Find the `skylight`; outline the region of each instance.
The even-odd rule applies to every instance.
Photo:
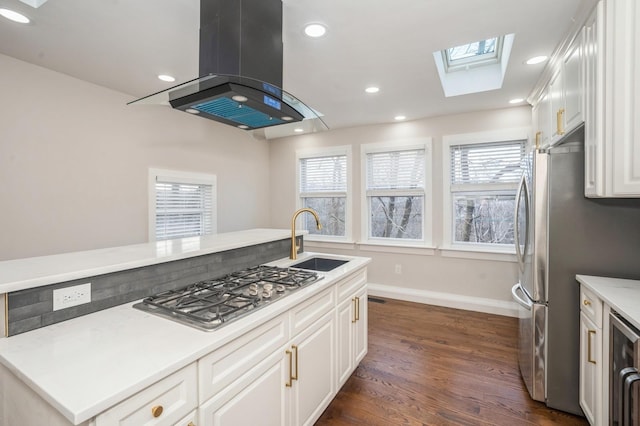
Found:
[[[515,34],[506,35],[480,40],[434,52],[433,56],[442,85],[445,97],[449,97],[494,90],[501,88],[507,68],[509,58]]]
[[[499,62],[502,50],[502,46],[505,38],[502,36],[477,41],[454,47],[448,48],[442,51],[446,72],[455,71],[461,69],[467,69],[473,66],[486,65]]]

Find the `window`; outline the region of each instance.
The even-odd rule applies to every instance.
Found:
[[[499,62],[502,51],[504,36],[501,36],[474,42],[449,48],[442,51],[446,72],[468,69],[470,67],[481,65],[487,65]]]
[[[299,220],[304,222],[302,228],[307,230],[311,239],[345,239],[349,236],[348,211],[350,210],[348,200],[349,172],[348,168],[350,153],[348,147],[330,149],[298,152],[298,182],[299,206],[313,209],[318,213],[322,226],[322,230],[317,230],[315,220],[312,215],[302,214]]]
[[[501,250],[514,250],[514,214],[516,194],[522,173],[521,164],[525,153],[526,139],[514,140],[498,140],[484,139],[478,134],[479,140],[457,143],[448,137],[444,138],[446,181],[449,185],[445,190],[445,216],[450,222],[445,240],[452,245],[463,245],[490,248]]]
[[[215,211],[216,205],[216,176],[164,170],[150,169],[149,173],[150,201],[150,221],[149,231],[150,239],[162,240],[211,234],[217,232]]]
[[[431,233],[430,220],[431,199],[430,188],[430,140],[426,143],[400,143],[367,145],[363,146],[364,189],[363,212],[367,216],[364,222],[363,234],[370,243],[381,242],[404,245],[430,242]]]

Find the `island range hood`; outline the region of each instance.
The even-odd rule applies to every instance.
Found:
[[[179,110],[253,132],[256,136],[268,139],[293,134],[294,127],[306,132],[328,130],[318,113],[282,89],[283,61],[282,26],[282,0],[200,0],[199,78],[134,101],[128,104],[165,104]],[[285,126],[285,129],[269,129],[276,126]]]

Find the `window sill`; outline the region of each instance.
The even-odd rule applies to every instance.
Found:
[[[441,254],[443,257],[462,258],[468,259],[487,260],[510,262],[517,262],[516,256],[514,251],[490,249],[486,248],[452,246],[451,246],[448,246],[440,248]]]
[[[402,244],[382,242],[376,242],[369,241],[365,242],[355,243],[362,251],[377,252],[384,252],[405,254],[428,255],[435,255],[436,251],[435,247],[430,246],[423,244]]]

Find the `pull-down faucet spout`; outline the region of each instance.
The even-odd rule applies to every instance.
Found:
[[[298,216],[302,213],[307,212],[312,214],[315,218],[318,230],[321,230],[322,228],[319,217],[316,211],[312,209],[308,208],[303,208],[295,211],[292,218],[291,227],[291,242],[290,259],[297,259],[297,252],[299,248],[296,243],[296,220]]]

